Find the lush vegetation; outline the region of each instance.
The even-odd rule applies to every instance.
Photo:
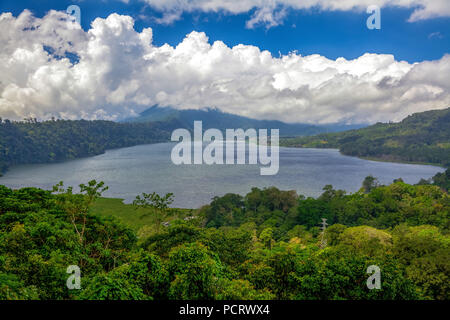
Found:
[[[169,122],[163,123],[143,123],[121,124],[109,121],[87,121],[83,120],[75,121],[62,120],[39,122],[32,119],[21,122],[2,121],[0,117],[0,174],[12,165],[32,163],[44,163],[55,162],[100,154],[109,149],[166,141],[170,138],[170,132],[178,124]]]
[[[297,147],[330,148],[339,148],[342,153],[347,155],[391,161],[400,161],[439,164],[449,167],[450,163],[450,108],[443,110],[428,111],[411,115],[399,123],[378,123],[370,127],[338,133],[322,134],[315,136],[284,139],[279,143],[284,146]]]
[[[100,198],[105,186],[94,181],[82,186],[80,195],[59,183],[52,192],[33,188],[13,190],[0,186],[0,299],[449,299],[450,253],[449,221],[450,197],[441,187],[432,184],[408,185],[399,180],[388,186],[379,186],[374,178],[368,177],[359,191],[351,195],[327,185],[318,199],[302,197],[291,191],[281,191],[275,188],[255,189],[245,196],[230,194],[215,199],[208,205],[194,212],[170,209],[171,195],[142,194],[131,206],[117,201]],[[69,276],[67,269],[72,264],[81,268],[81,290],[69,290],[65,283]],[[366,283],[368,278],[367,267],[376,264],[381,270],[381,289],[368,290]],[[319,228],[323,217],[329,225],[323,233]]]
[[[50,192],[30,187],[15,191],[0,185],[0,299],[332,299],[449,299],[450,255],[450,199],[448,192],[450,185],[450,169],[429,180],[422,180],[416,185],[407,185],[400,178],[388,186],[379,185],[375,177],[366,177],[359,192],[350,194],[327,185],[319,198],[307,198],[292,191],[281,191],[275,188],[254,189],[245,196],[230,194],[216,198],[208,205],[198,210],[184,210],[169,208],[174,196],[142,193],[130,206],[119,200],[100,197],[107,188],[102,182],[93,181],[81,186],[78,195],[60,183]],[[101,153],[108,149],[167,140],[172,129],[181,127],[177,120],[163,122],[121,124],[105,121],[48,121],[40,123],[30,119],[24,122],[0,121],[0,169],[5,170],[8,166],[23,163],[53,162]],[[449,131],[450,109],[414,115],[397,124],[380,124],[364,129],[312,137],[283,140],[284,145],[310,147],[339,147],[344,154],[391,160],[449,164]],[[381,269],[381,289],[368,289],[366,282],[369,276],[367,268],[374,265]],[[81,289],[68,289],[68,266],[78,266],[81,271]],[[327,224],[325,232],[320,228],[323,218]]]
[[[448,192],[450,189],[450,169],[447,169],[445,172],[436,174],[432,179],[435,185],[439,186],[439,187]],[[425,181],[424,185],[425,184],[430,183],[430,181]]]

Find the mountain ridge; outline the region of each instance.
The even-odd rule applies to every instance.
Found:
[[[321,134],[309,137],[302,137],[283,139],[279,145],[290,147],[333,148],[337,148],[346,155],[385,161],[408,162],[435,164],[450,166],[450,108],[439,110],[432,110],[413,114],[396,123],[378,123],[368,127],[359,129],[336,133]]]
[[[251,128],[258,129],[280,129],[280,136],[286,137],[290,136],[311,135],[328,132],[336,132],[364,127],[364,124],[356,125],[335,124],[325,125],[318,125],[299,123],[286,123],[282,121],[274,120],[260,120],[224,112],[217,108],[208,108],[196,110],[194,109],[178,110],[171,107],[162,107],[155,105],[141,112],[138,117],[125,119],[123,122],[154,122],[177,121],[184,128],[192,131],[194,121],[203,121],[203,129],[217,128],[215,129],[224,130],[230,128],[238,128],[247,129]]]

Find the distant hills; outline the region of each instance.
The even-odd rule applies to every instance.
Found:
[[[342,153],[346,155],[390,161],[412,162],[438,164],[446,166],[450,166],[450,108],[442,110],[436,110],[413,114],[398,123],[379,123],[365,128],[338,133],[322,134],[311,137],[301,137],[281,140],[280,144],[284,146],[297,147],[326,148],[339,148]]]
[[[244,129],[252,128],[257,129],[280,129],[280,136],[288,137],[289,136],[302,136],[330,132],[336,132],[363,127],[365,125],[348,125],[342,124],[320,125],[314,125],[298,123],[292,124],[274,120],[259,120],[223,112],[218,109],[211,108],[196,110],[191,109],[187,110],[179,110],[169,107],[164,107],[154,106],[142,112],[138,117],[124,120],[124,122],[136,122],[140,123],[147,122],[165,122],[178,123],[181,128],[192,130],[194,121],[203,121],[203,129],[216,128],[220,130],[241,128]]]
[[[146,144],[169,141],[172,129],[170,126],[177,127],[177,124],[167,122],[163,124],[158,122],[146,123],[119,123],[108,121],[62,120],[39,122],[30,120],[26,122],[12,122],[8,120],[0,120],[0,175],[13,165],[35,163],[50,163],[90,156],[101,154],[110,149],[128,147],[142,144]]]

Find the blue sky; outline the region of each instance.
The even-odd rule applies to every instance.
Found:
[[[64,11],[70,4],[77,4],[82,10],[82,27],[87,30],[94,19],[98,17],[106,18],[111,12],[132,16],[135,20],[135,30],[140,31],[145,27],[151,27],[154,31],[154,44],[159,45],[166,43],[174,46],[181,42],[190,31],[204,31],[212,42],[219,39],[229,46],[240,44],[254,45],[263,50],[268,50],[275,56],[297,50],[300,55],[319,54],[331,59],[342,57],[349,59],[357,58],[367,52],[393,54],[397,60],[405,60],[411,63],[439,59],[450,50],[450,17],[444,17],[412,22],[407,21],[414,9],[382,7],[382,30],[370,30],[366,28],[366,21],[369,15],[365,12],[347,11],[298,10],[288,9],[282,24],[268,29],[263,25],[250,29],[246,27],[246,23],[254,13],[256,9],[240,14],[200,12],[184,12],[179,20],[167,25],[155,23],[155,18],[161,17],[162,13],[155,10],[139,0],[132,0],[128,3],[113,0],[109,1],[64,1],[48,0],[32,1],[2,0],[0,4],[0,12],[12,12],[15,17],[26,8],[30,10],[38,17],[42,17],[51,9]]]

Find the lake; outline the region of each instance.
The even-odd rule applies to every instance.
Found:
[[[187,208],[196,208],[209,203],[214,196],[221,196],[227,193],[236,193],[244,195],[254,187],[260,188],[274,186],[282,190],[296,190],[299,194],[316,197],[320,195],[325,185],[332,184],[334,188],[354,192],[360,188],[364,178],[369,175],[377,177],[382,184],[388,184],[400,176],[406,183],[415,184],[422,178],[428,179],[444,169],[436,166],[405,164],[370,161],[342,155],[335,149],[314,149],[280,148],[280,168],[278,174],[273,176],[260,176],[260,165],[185,165],[177,166],[172,164],[170,156],[174,143],[161,143],[113,150],[97,156],[53,164],[42,164],[24,165],[13,167],[0,179],[0,183],[11,188],[34,187],[49,189],[61,180],[67,186],[77,186],[90,180],[104,181],[110,188],[103,196],[125,199],[129,203],[139,194],[156,192],[160,194],[171,192],[175,195],[174,207]]]

